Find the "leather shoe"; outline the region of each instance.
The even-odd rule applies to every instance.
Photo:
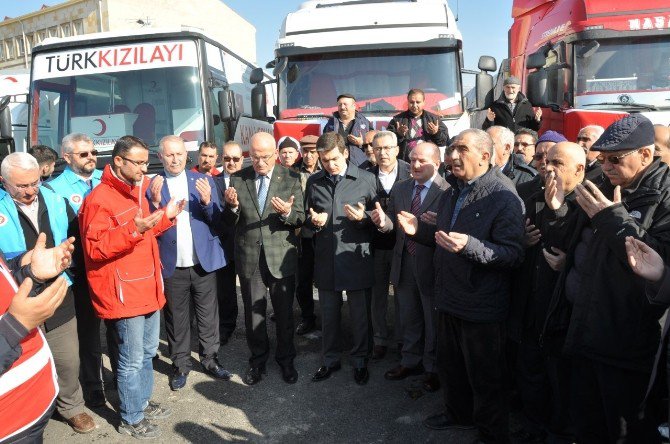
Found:
[[[341,365],[342,364],[338,363],[332,366],[321,366],[313,376],[312,379],[313,382],[319,382],[329,378],[333,372],[337,371],[341,369]]]
[[[442,413],[433,415],[425,419],[423,423],[426,427],[435,430],[445,430],[449,429],[460,430],[470,430],[475,428],[475,426],[471,424],[459,424],[450,419],[446,414]]]
[[[390,380],[402,380],[412,375],[418,374],[417,369],[413,368],[408,368],[400,365],[388,371],[384,375],[385,379]]]
[[[387,352],[387,346],[377,345],[376,344],[373,348],[372,359],[374,361],[380,360],[384,358]]]
[[[285,382],[289,384],[293,384],[297,382],[298,374],[293,364],[292,363],[287,365],[281,365],[282,378]]]
[[[315,328],[315,321],[313,320],[302,320],[298,325],[296,329],[296,334],[301,336],[314,330]]]
[[[436,373],[430,372],[426,372],[422,385],[423,389],[428,392],[434,392],[440,389],[440,384],[439,379]]]
[[[84,434],[92,432],[96,427],[96,425],[91,416],[84,412],[65,420],[72,428],[76,433]]]
[[[262,374],[266,373],[265,367],[250,367],[247,371],[242,381],[247,385],[253,385],[259,382],[262,378]]]
[[[183,388],[186,384],[188,373],[179,371],[180,370],[175,370],[169,382],[170,387],[172,391],[177,391]]]
[[[215,365],[209,368],[205,368],[205,371],[210,375],[217,379],[226,380],[230,380],[232,374],[216,363]]]
[[[361,368],[358,368],[354,369],[354,379],[357,385],[364,385],[368,382],[369,378],[369,372],[366,366]]]
[[[93,390],[84,394],[85,403],[88,407],[93,408],[101,407],[106,405],[106,400],[105,395],[103,390]]]

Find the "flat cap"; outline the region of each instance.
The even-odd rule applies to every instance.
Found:
[[[503,83],[504,86],[511,85],[521,85],[521,83],[518,77],[514,76],[510,76],[505,79]]]
[[[307,148],[316,147],[316,143],[318,139],[318,136],[314,135],[306,135],[301,138],[299,142],[300,142],[301,148]]]
[[[648,146],[654,145],[655,133],[652,122],[647,118],[640,114],[631,114],[611,124],[594,144],[590,149],[594,151],[598,151],[609,152],[631,150]]]
[[[285,136],[279,139],[277,147],[280,152],[283,148],[293,148],[297,151],[301,150],[300,149],[300,145],[296,139],[292,137],[288,136]]]

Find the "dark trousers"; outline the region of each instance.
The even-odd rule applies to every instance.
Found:
[[[371,345],[371,323],[370,319],[371,289],[362,289],[364,290],[347,291],[347,302],[350,314],[353,340],[353,345],[350,355],[354,368],[365,368]],[[323,364],[330,367],[340,362],[341,355],[343,348],[342,342],[343,336],[341,328],[341,309],[343,302],[341,291],[324,290],[320,289],[318,294],[321,308],[322,330],[322,344]]]
[[[207,368],[217,365],[216,358],[219,347],[218,313],[216,272],[207,272],[198,264],[192,267],[176,268],[172,276],[164,279],[165,294],[167,301],[164,311],[169,354],[174,367],[181,372],[187,373],[191,368],[191,324],[190,305],[192,299],[195,312],[199,343],[199,351],[202,365]]]
[[[80,373],[79,377],[83,391],[87,393],[96,390],[103,390],[103,368],[100,331],[101,321],[94,312],[86,280],[75,279],[72,286],[74,297],[77,322],[77,333],[79,341]],[[106,335],[107,347],[113,374],[115,375],[118,361],[118,348],[113,331],[106,329]]]
[[[569,402],[570,398],[570,381],[571,363],[568,358],[551,354],[544,349],[534,340],[529,339],[518,344],[518,349],[516,367],[516,383],[522,402],[524,415],[528,422],[528,428],[536,434],[546,431],[558,439],[562,437],[567,438],[572,434],[571,428]]]
[[[301,251],[298,263],[298,272],[297,279],[296,298],[301,310],[301,317],[303,321],[315,321],[314,309],[313,286],[314,264],[314,253],[313,238],[300,238]]]
[[[50,407],[45,414],[44,414],[31,426],[27,429],[9,439],[2,443],[9,444],[9,443],[16,444],[39,444],[43,443],[43,437],[44,431],[52,415],[55,408],[55,401]]]
[[[619,368],[604,364],[582,357],[576,357],[572,359],[571,406],[577,441],[581,444],[600,443],[651,443],[660,442],[659,435],[654,426],[647,418],[640,419],[638,415],[640,405],[644,398],[650,374],[648,373]]]
[[[393,250],[376,249],[374,252],[374,263],[375,283],[372,289],[371,312],[372,327],[374,335],[374,341],[375,345],[388,346],[390,341],[389,329],[387,323],[387,313],[389,294],[389,286],[391,266],[393,257]],[[401,326],[397,294],[394,294],[394,333],[396,342],[402,342]]]
[[[292,363],[296,355],[293,339],[294,330],[293,313],[293,301],[295,290],[295,275],[278,279],[274,277],[268,268],[263,250],[261,249],[259,265],[249,278],[240,276],[241,293],[244,306],[245,324],[247,341],[251,354],[249,361],[251,367],[264,367],[269,357],[269,341],[266,324],[267,306],[267,295],[268,289],[275,316],[276,324],[277,345],[275,355],[276,361],[281,365],[287,365]]]
[[[235,265],[234,261],[230,261],[225,267],[217,270],[217,284],[218,288],[217,293],[218,301],[219,323],[219,331],[221,340],[230,337],[235,330],[238,316],[237,293]]]
[[[475,323],[460,319],[444,312],[438,310],[437,319],[437,363],[439,378],[442,385],[447,416],[459,424],[475,424],[484,440],[498,442],[509,442],[509,408],[504,380],[505,368],[505,322],[483,323]]]

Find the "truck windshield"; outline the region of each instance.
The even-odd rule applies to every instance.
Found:
[[[576,95],[586,95],[616,93],[639,93],[660,90],[670,90],[670,37],[666,36],[655,37],[608,39],[581,41],[575,45],[575,55]],[[646,101],[651,100],[646,96]]]
[[[348,93],[355,96],[360,111],[366,114],[393,114],[407,109],[406,93],[412,88],[422,89],[426,96],[425,110],[444,116],[457,116],[463,113],[459,67],[456,50],[451,49],[425,49],[379,50],[305,55],[291,58],[286,69],[280,76],[280,118],[290,118],[311,115],[329,115],[336,110],[336,97],[340,94]]]
[[[82,70],[81,74],[65,68],[67,53],[47,53],[36,56],[34,62],[34,80],[32,86],[33,107],[31,125],[31,142],[57,147],[65,134],[79,132],[92,136],[96,149],[103,151],[111,150],[117,139],[125,135],[133,135],[143,140],[151,147],[156,147],[162,136],[174,134],[179,135],[187,142],[187,148],[197,148],[197,143],[204,139],[204,121],[201,90],[194,42],[183,42],[182,60],[167,62],[167,50],[177,46],[173,41],[163,45],[153,45],[165,47],[163,57],[165,61],[158,61],[152,70],[150,61],[151,48],[146,44],[144,54],[136,51],[141,45],[124,46],[136,52],[138,63],[127,67],[119,66],[102,68],[98,66]],[[102,52],[101,48],[88,48],[79,51],[86,57],[92,52]],[[50,63],[63,69],[46,71]],[[119,47],[107,47],[105,54]],[[59,76],[57,71],[64,71],[67,75]],[[176,49],[171,54],[175,59],[178,53]],[[134,57],[134,52],[129,52],[128,59]],[[112,55],[106,55],[112,64]],[[119,51],[118,61],[123,53]],[[97,60],[98,55],[89,59]],[[155,58],[159,52],[153,52]],[[191,66],[173,66],[177,64]]]

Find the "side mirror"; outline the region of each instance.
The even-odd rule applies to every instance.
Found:
[[[257,84],[251,91],[251,101],[252,117],[255,119],[259,119],[263,120],[267,119],[267,113],[265,104],[266,102],[266,97],[265,86],[261,84]]]
[[[538,69],[543,68],[546,63],[546,56],[544,50],[539,51],[531,54],[527,57],[526,62],[526,69]]]
[[[10,99],[8,96],[0,101],[0,139],[12,139],[12,126],[11,113],[9,108],[7,105]]]
[[[482,71],[491,72],[496,71],[497,67],[497,64],[495,58],[490,56],[480,56],[478,64],[478,68]]]
[[[262,68],[258,67],[253,69],[250,74],[250,80],[249,80],[251,84],[258,84],[262,82],[263,80],[264,74]]]
[[[494,84],[493,80],[493,76],[484,71],[476,74],[475,82],[476,106],[477,109],[485,109],[489,108],[493,101],[493,88]]]
[[[229,90],[225,89],[218,92],[219,111],[220,117],[221,122],[230,122],[232,119],[232,113],[229,98],[228,91]]]
[[[286,57],[277,58],[272,71],[274,77],[276,77],[280,74],[286,69],[288,62],[288,58]]]
[[[528,100],[535,106],[544,107],[548,107],[547,76],[547,71],[544,69],[540,69],[527,75],[527,79],[526,92]]]

